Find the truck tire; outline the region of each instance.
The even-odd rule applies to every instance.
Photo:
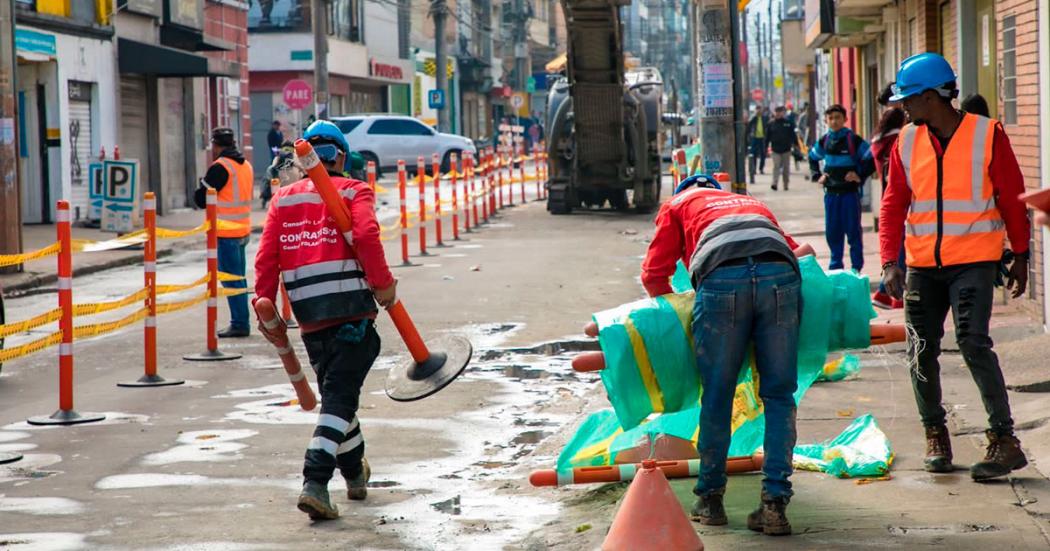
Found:
[[[549,190],[547,202],[547,210],[554,215],[560,215],[571,214],[573,207],[571,200],[571,192],[567,185],[561,184],[559,185],[551,185]]]

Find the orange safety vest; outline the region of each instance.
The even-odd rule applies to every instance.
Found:
[[[247,161],[240,164],[226,157],[220,157],[214,162],[223,166],[227,171],[229,175],[226,185],[219,190],[217,196],[217,219],[239,224],[239,228],[231,229],[219,229],[217,235],[221,238],[242,238],[250,234],[250,217],[254,175],[252,167]]]
[[[997,206],[989,169],[992,158],[993,137],[998,121],[966,113],[942,157],[937,155],[928,126],[909,124],[901,132],[897,143],[907,183],[912,193],[912,201],[907,219],[905,246],[908,266],[923,267],[940,267],[1002,259],[1005,225]]]

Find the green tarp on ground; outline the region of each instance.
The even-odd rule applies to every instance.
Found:
[[[621,453],[643,446],[658,446],[659,439],[671,437],[695,444],[698,434],[700,384],[695,364],[690,320],[695,296],[682,265],[671,282],[677,293],[627,304],[593,315],[599,329],[599,340],[607,365],[600,375],[613,409],[596,412],[587,419],[559,456],[558,469],[614,464]],[[813,256],[800,259],[803,303],[798,354],[799,380],[795,400],[799,400],[821,374],[829,351],[850,348],[867,348],[870,343],[869,322],[875,315],[870,303],[868,277],[845,271],[824,272]],[[753,371],[753,359],[750,353],[741,371],[734,401],[730,455],[750,455],[761,445],[764,431],[763,409]]]

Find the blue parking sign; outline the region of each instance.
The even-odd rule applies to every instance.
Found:
[[[428,90],[428,104],[431,109],[444,109],[445,105],[445,91],[440,89]]]

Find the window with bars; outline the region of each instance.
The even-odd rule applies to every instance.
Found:
[[[1016,16],[1011,15],[1003,18],[1002,23],[1002,41],[1003,45],[1002,56],[1002,87],[1001,94],[1003,101],[1003,108],[1002,119],[1005,124],[1017,124],[1018,120],[1017,111],[1017,79],[1016,56]]]

